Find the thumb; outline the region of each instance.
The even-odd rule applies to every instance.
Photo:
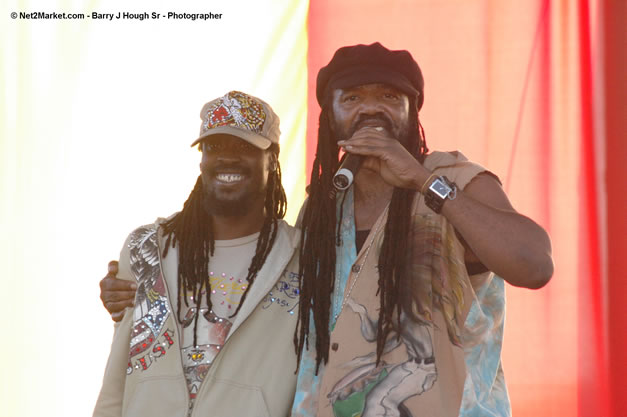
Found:
[[[111,275],[117,275],[118,271],[118,261],[113,260],[108,263],[108,274]]]

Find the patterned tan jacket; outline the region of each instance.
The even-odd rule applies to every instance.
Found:
[[[287,415],[292,403],[295,386],[296,357],[292,340],[297,316],[298,296],[298,255],[299,231],[281,220],[275,243],[237,315],[222,350],[213,363],[196,397],[191,416],[258,417]],[[161,257],[164,243],[158,222],[136,229],[127,239],[121,252],[118,278],[137,281],[138,287],[134,309],[127,309],[123,320],[116,325],[109,359],[106,368],[102,387],[93,416],[138,416],[165,417],[186,416],[189,408],[189,396],[183,369],[176,315],[171,302],[177,290],[167,288],[165,276],[177,277],[178,251],[172,248],[165,259]]]

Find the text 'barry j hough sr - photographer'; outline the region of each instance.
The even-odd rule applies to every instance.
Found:
[[[151,19],[156,20],[162,19],[185,20],[218,20],[222,18],[222,13],[179,13],[175,12],[161,13],[153,12],[149,13],[147,12],[137,13],[129,12],[107,13],[102,13],[94,12],[89,16],[95,20],[141,20],[147,20]]]

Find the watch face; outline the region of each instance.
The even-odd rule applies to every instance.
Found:
[[[434,180],[434,181],[429,188],[431,190],[442,199],[446,198],[446,197],[451,190],[451,189],[445,182],[438,178],[438,179]]]

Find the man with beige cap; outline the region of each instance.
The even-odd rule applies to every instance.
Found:
[[[133,308],[124,309],[122,320],[116,324],[112,346],[94,416],[283,416],[289,413],[294,393],[296,359],[292,341],[298,301],[297,278],[299,232],[282,220],[286,209],[286,197],[282,186],[279,162],[279,119],[267,103],[244,93],[232,91],[202,107],[200,136],[192,144],[202,150],[201,173],[191,194],[180,212],[138,228],[128,236],[120,254],[118,278],[135,282],[137,288]]]

